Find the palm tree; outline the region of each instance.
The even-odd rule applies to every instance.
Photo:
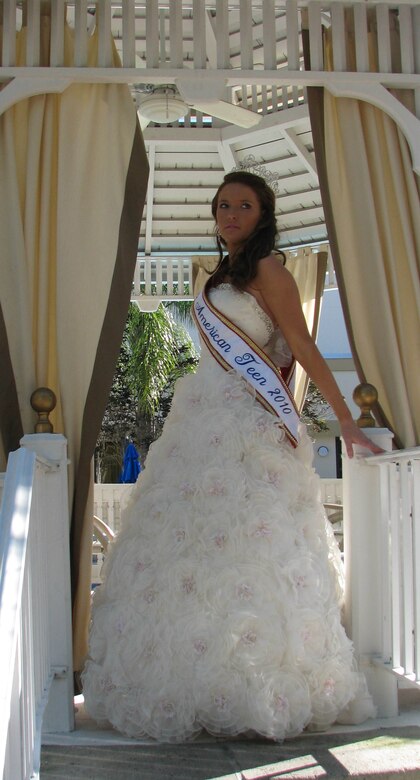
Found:
[[[127,439],[135,441],[139,451],[141,460],[146,456],[149,446],[159,435],[170,406],[176,379],[194,369],[198,361],[198,356],[193,343],[184,326],[173,317],[179,303],[160,305],[156,312],[146,313],[140,311],[136,305],[131,304],[109,400],[98,440],[96,454],[96,480],[104,482],[114,482],[118,480],[124,447]],[[185,307],[180,306],[182,319]]]

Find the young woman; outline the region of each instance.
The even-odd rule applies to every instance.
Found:
[[[164,742],[191,739],[203,729],[218,736],[252,732],[278,740],[300,733],[305,727],[325,729],[363,689],[363,679],[355,669],[352,647],[340,623],[340,558],[319,497],[319,482],[311,466],[312,448],[304,427],[299,422],[289,389],[295,359],[301,363],[335,411],[350,458],[354,442],[378,451],[356,426],[328,368],[307,331],[295,282],[274,251],[276,232],[274,195],[262,178],[243,172],[227,174],[212,203],[221,255],[219,266],[193,307],[202,340],[202,357],[196,374],[180,379],[162,436],[151,448],[125,514],[123,528],[106,562],[104,584],[95,592],[89,656],[83,677],[86,706],[93,717],[135,737],[147,735]],[[366,707],[359,712],[361,720],[373,714],[373,704],[363,695]]]

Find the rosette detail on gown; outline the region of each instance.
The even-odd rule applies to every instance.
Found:
[[[332,723],[364,684],[354,665],[352,646],[340,623],[342,586],[339,554],[320,500],[319,481],[312,467],[312,447],[303,426],[298,448],[291,447],[278,420],[262,407],[235,372],[225,372],[203,346],[198,372],[179,380],[162,436],[153,444],[125,512],[123,527],[105,562],[103,583],[94,594],[89,656],[82,678],[87,711],[98,721],[108,721],[117,729],[133,737],[150,736],[160,741],[175,742],[191,739],[203,729],[215,735],[234,735],[250,731],[279,740],[300,733],[306,726],[321,729]],[[223,284],[209,294],[213,303],[283,366],[290,362],[290,349],[252,296]],[[374,715],[369,698],[363,715]]]

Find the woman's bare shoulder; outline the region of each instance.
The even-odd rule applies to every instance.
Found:
[[[257,274],[255,278],[256,286],[261,287],[278,283],[287,284],[293,283],[293,278],[290,272],[284,267],[282,256],[271,254],[259,260]]]

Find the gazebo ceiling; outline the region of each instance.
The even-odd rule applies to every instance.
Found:
[[[160,64],[168,52],[167,83],[150,83],[148,68],[155,66],[146,38],[146,9],[136,4],[135,21],[136,63],[140,78],[132,89],[139,113],[150,164],[150,180],[139,248],[147,255],[160,254],[214,252],[215,245],[210,206],[213,195],[225,173],[240,165],[272,178],[277,191],[277,211],[281,247],[291,247],[326,241],[326,230],[313,151],[310,126],[303,89],[297,87],[237,86],[227,88],[223,80],[209,79],[203,68],[194,38],[191,4],[183,3],[182,24],[174,25],[170,3],[160,5],[158,18],[160,47],[158,57]],[[241,50],[241,39],[239,3],[229,3],[225,36],[226,66],[233,71],[244,66],[244,54]],[[247,56],[254,70],[264,66],[263,19],[263,3],[252,3],[252,19],[248,39],[250,44]],[[285,10],[276,9],[272,39],[273,67],[287,66],[286,19]],[[204,14],[206,60],[215,67],[217,54],[214,10],[208,8]],[[122,49],[122,10],[117,8],[113,11],[112,30],[117,48]],[[185,117],[165,123],[165,101],[170,119],[173,97],[186,108]],[[171,84],[171,66],[186,69],[184,83]],[[248,128],[243,127],[244,117],[255,125]],[[152,116],[161,117],[160,124],[150,121]],[[140,80],[143,69],[145,81]],[[154,94],[157,104],[152,104]]]
[[[226,172],[240,166],[273,179],[276,189],[278,222],[281,232],[281,245],[285,247],[325,241],[326,231],[320,194],[312,150],[312,141],[309,120],[304,105],[296,111],[294,124],[281,125],[282,116],[276,117],[276,125],[236,133],[228,140],[221,140],[219,130],[213,127],[211,131],[201,128],[191,130],[149,126],[144,132],[151,170],[142,234],[146,254],[164,252],[186,251],[190,253],[213,251],[215,246],[210,204],[214,193]]]

